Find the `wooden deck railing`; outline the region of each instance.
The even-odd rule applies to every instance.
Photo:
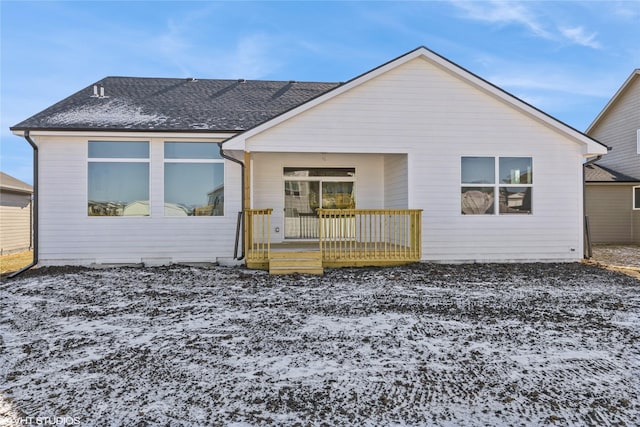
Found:
[[[422,234],[421,223],[422,210],[410,209],[391,210],[387,209],[317,209],[318,223],[319,248],[322,254],[323,265],[331,267],[373,265],[394,265],[421,260],[421,238]],[[247,209],[245,213],[246,234],[245,241],[247,265],[251,268],[268,268],[271,249],[271,219],[272,209]]]
[[[403,262],[418,261],[421,257],[421,220],[422,210],[408,209],[397,210],[379,209],[319,209],[318,213],[320,220],[320,248],[322,252],[323,263],[327,265],[389,265]]]
[[[248,266],[268,262],[270,254],[271,240],[271,216],[273,209],[247,209],[245,212],[245,224],[246,232],[245,239],[246,257]]]

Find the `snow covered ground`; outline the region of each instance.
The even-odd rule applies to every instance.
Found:
[[[640,281],[631,277],[582,264],[443,265],[422,264],[389,269],[332,269],[323,276],[269,276],[265,273],[231,268],[202,269],[186,267],[92,270],[53,268],[0,284],[0,425],[19,425],[169,425],[371,425],[640,425]]]

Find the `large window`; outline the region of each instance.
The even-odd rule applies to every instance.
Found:
[[[200,142],[165,142],[164,147],[164,216],[220,216],[224,214],[224,160],[220,157],[218,145],[214,143]]]
[[[88,216],[148,216],[150,212],[149,207],[149,142],[142,142],[89,141],[88,146]]]
[[[523,214],[532,214],[532,206],[533,166],[531,157],[461,157],[461,213],[467,215]]]

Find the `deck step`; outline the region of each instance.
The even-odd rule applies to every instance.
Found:
[[[271,252],[269,263],[269,274],[291,274],[295,273],[308,274],[323,274],[322,260],[320,251],[295,251],[287,252],[284,251],[280,252]]]

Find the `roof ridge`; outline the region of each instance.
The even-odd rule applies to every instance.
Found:
[[[201,81],[222,81],[235,82],[239,81],[250,82],[260,82],[283,83],[321,84],[340,84],[343,82],[337,81],[322,81],[300,80],[296,80],[290,79],[286,80],[260,79],[232,78],[211,78],[189,77],[164,77],[142,76],[105,76],[90,85],[97,84],[106,79],[123,79],[156,80],[179,80],[196,82]]]

